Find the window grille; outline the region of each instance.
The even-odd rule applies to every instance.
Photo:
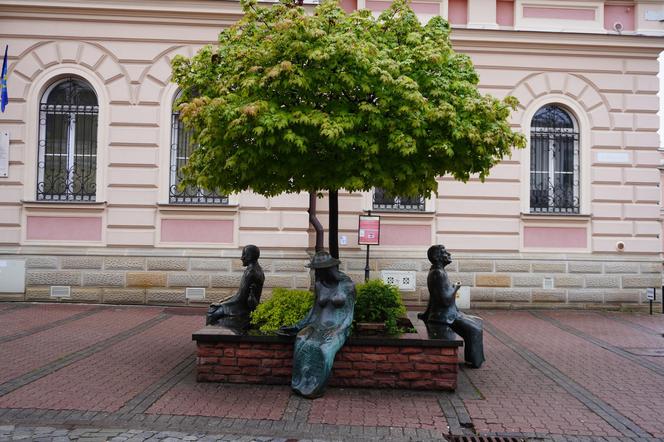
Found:
[[[96,194],[96,179],[98,108],[97,98],[91,86],[80,79],[69,78],[53,85],[47,89],[41,100],[39,126],[37,200],[50,201],[69,201],[94,202]]]
[[[578,214],[580,210],[580,203],[579,190],[580,185],[579,168],[579,134],[576,122],[568,112],[556,105],[547,105],[537,111],[531,123],[530,207],[530,213]]]
[[[379,188],[375,188],[373,195],[373,210],[384,211],[422,212],[425,211],[425,200],[424,196],[410,197],[392,196],[383,189]]]
[[[169,201],[172,204],[219,204],[224,205],[228,204],[228,197],[197,187],[189,186],[181,190],[177,187],[183,178],[181,169],[185,165],[196,146],[191,141],[191,131],[186,129],[180,119],[180,115],[178,111],[174,110],[171,116],[171,155],[170,168]]]

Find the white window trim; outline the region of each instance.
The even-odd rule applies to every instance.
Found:
[[[544,106],[551,104],[559,104],[569,112],[578,125],[580,166],[579,165],[580,206],[578,215],[583,216],[591,213],[590,195],[591,189],[591,144],[590,121],[585,111],[580,104],[568,97],[560,94],[547,94],[532,101],[524,111],[521,123],[521,127],[528,143],[522,152],[521,169],[522,174],[521,205],[521,213],[530,215],[530,151],[531,121],[536,112]],[[551,215],[543,213],[536,215],[545,217]],[[571,217],[576,215],[567,215]]]
[[[26,179],[24,183],[23,201],[36,201],[39,153],[38,148],[40,127],[39,116],[40,104],[44,95],[51,86],[57,84],[61,80],[68,77],[79,77],[90,85],[97,97],[98,106],[97,145],[96,192],[95,202],[89,202],[93,204],[106,201],[106,190],[107,156],[109,133],[109,109],[108,104],[110,100],[103,83],[94,72],[79,65],[57,65],[43,70],[32,82],[27,96],[26,105],[28,110],[26,120],[26,163],[34,167],[26,167]],[[86,202],[77,202],[77,204],[86,204]]]

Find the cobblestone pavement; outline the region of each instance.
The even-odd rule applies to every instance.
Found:
[[[195,383],[195,346],[190,335],[204,324],[204,312],[178,308],[14,303],[0,303],[0,440],[70,441],[172,441],[181,440],[298,441],[442,440],[465,436],[503,437],[512,440],[664,440],[664,315],[610,312],[568,311],[477,311],[485,320],[485,349],[488,362],[479,370],[461,369],[457,392],[352,389],[330,388],[323,398],[311,401],[293,395],[287,386],[266,386]]]

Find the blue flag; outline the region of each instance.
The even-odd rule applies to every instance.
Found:
[[[6,45],[2,69],[2,72],[0,78],[0,110],[4,113],[7,103],[8,105],[7,82],[7,57],[8,45]]]

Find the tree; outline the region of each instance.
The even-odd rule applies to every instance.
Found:
[[[490,169],[515,147],[525,147],[525,137],[511,131],[507,119],[518,103],[512,96],[501,100],[478,93],[478,77],[469,58],[452,50],[448,22],[436,16],[423,26],[405,0],[397,0],[376,19],[368,9],[347,14],[333,1],[325,1],[310,14],[291,0],[266,8],[256,6],[256,0],[241,0],[245,16],[232,27],[221,32],[218,46],[206,46],[190,59],[179,56],[173,60],[173,79],[184,89],[180,114],[199,145],[185,168],[184,186],[195,185],[228,193],[249,189],[267,197],[283,193],[329,191],[334,205],[338,190],[367,191],[377,186],[394,195],[427,195],[437,191],[437,176],[449,174],[464,182],[475,172],[484,180]],[[336,241],[337,231],[329,231]],[[330,213],[330,218],[336,220],[337,213]]]

